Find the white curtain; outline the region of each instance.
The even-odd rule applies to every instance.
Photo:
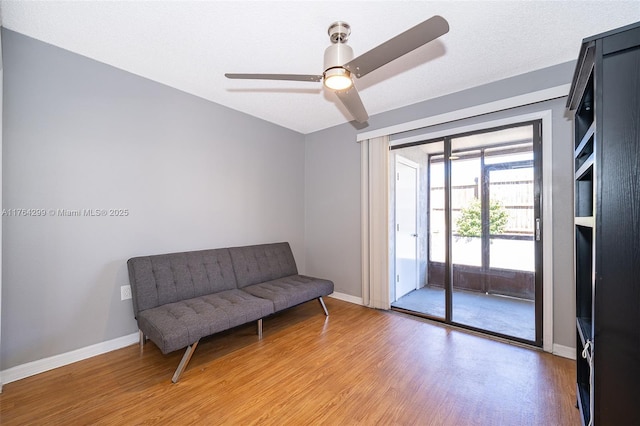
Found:
[[[389,274],[388,223],[389,219],[388,184],[388,176],[389,136],[383,136],[361,142],[361,203],[362,237],[361,241],[362,255],[362,291],[364,304],[369,307],[386,310],[390,308],[389,283]]]

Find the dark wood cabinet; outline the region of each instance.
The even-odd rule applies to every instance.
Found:
[[[574,114],[575,220],[575,263],[577,347],[577,398],[584,425],[640,425],[640,22],[583,40],[566,108]]]

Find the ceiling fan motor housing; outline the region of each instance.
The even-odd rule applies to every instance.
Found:
[[[328,31],[329,36],[332,43],[325,51],[324,56],[324,68],[325,72],[332,68],[341,67],[346,63],[353,59],[353,50],[346,43],[351,31],[348,23],[341,21],[336,21],[329,26]]]
[[[337,43],[331,45],[327,47],[324,53],[324,69],[326,70],[337,67],[342,67],[346,63],[353,59],[353,51],[349,45],[342,43]]]

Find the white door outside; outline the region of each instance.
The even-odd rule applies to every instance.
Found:
[[[418,280],[417,245],[418,241],[417,232],[418,165],[397,155],[396,160],[395,203],[395,218],[396,222],[395,247],[396,262],[395,267],[396,275],[395,298],[396,300],[417,288]]]

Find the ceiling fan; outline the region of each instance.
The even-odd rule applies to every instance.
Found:
[[[436,15],[392,38],[363,54],[353,59],[353,50],[346,43],[351,31],[349,26],[346,22],[338,21],[330,25],[328,32],[332,44],[324,52],[324,72],[320,75],[290,74],[250,74],[228,73],[224,75],[229,79],[252,79],[318,82],[322,81],[325,87],[335,92],[338,98],[355,120],[362,123],[366,121],[369,117],[354,84],[353,77],[359,78],[443,35],[449,31],[448,22],[440,16]]]

